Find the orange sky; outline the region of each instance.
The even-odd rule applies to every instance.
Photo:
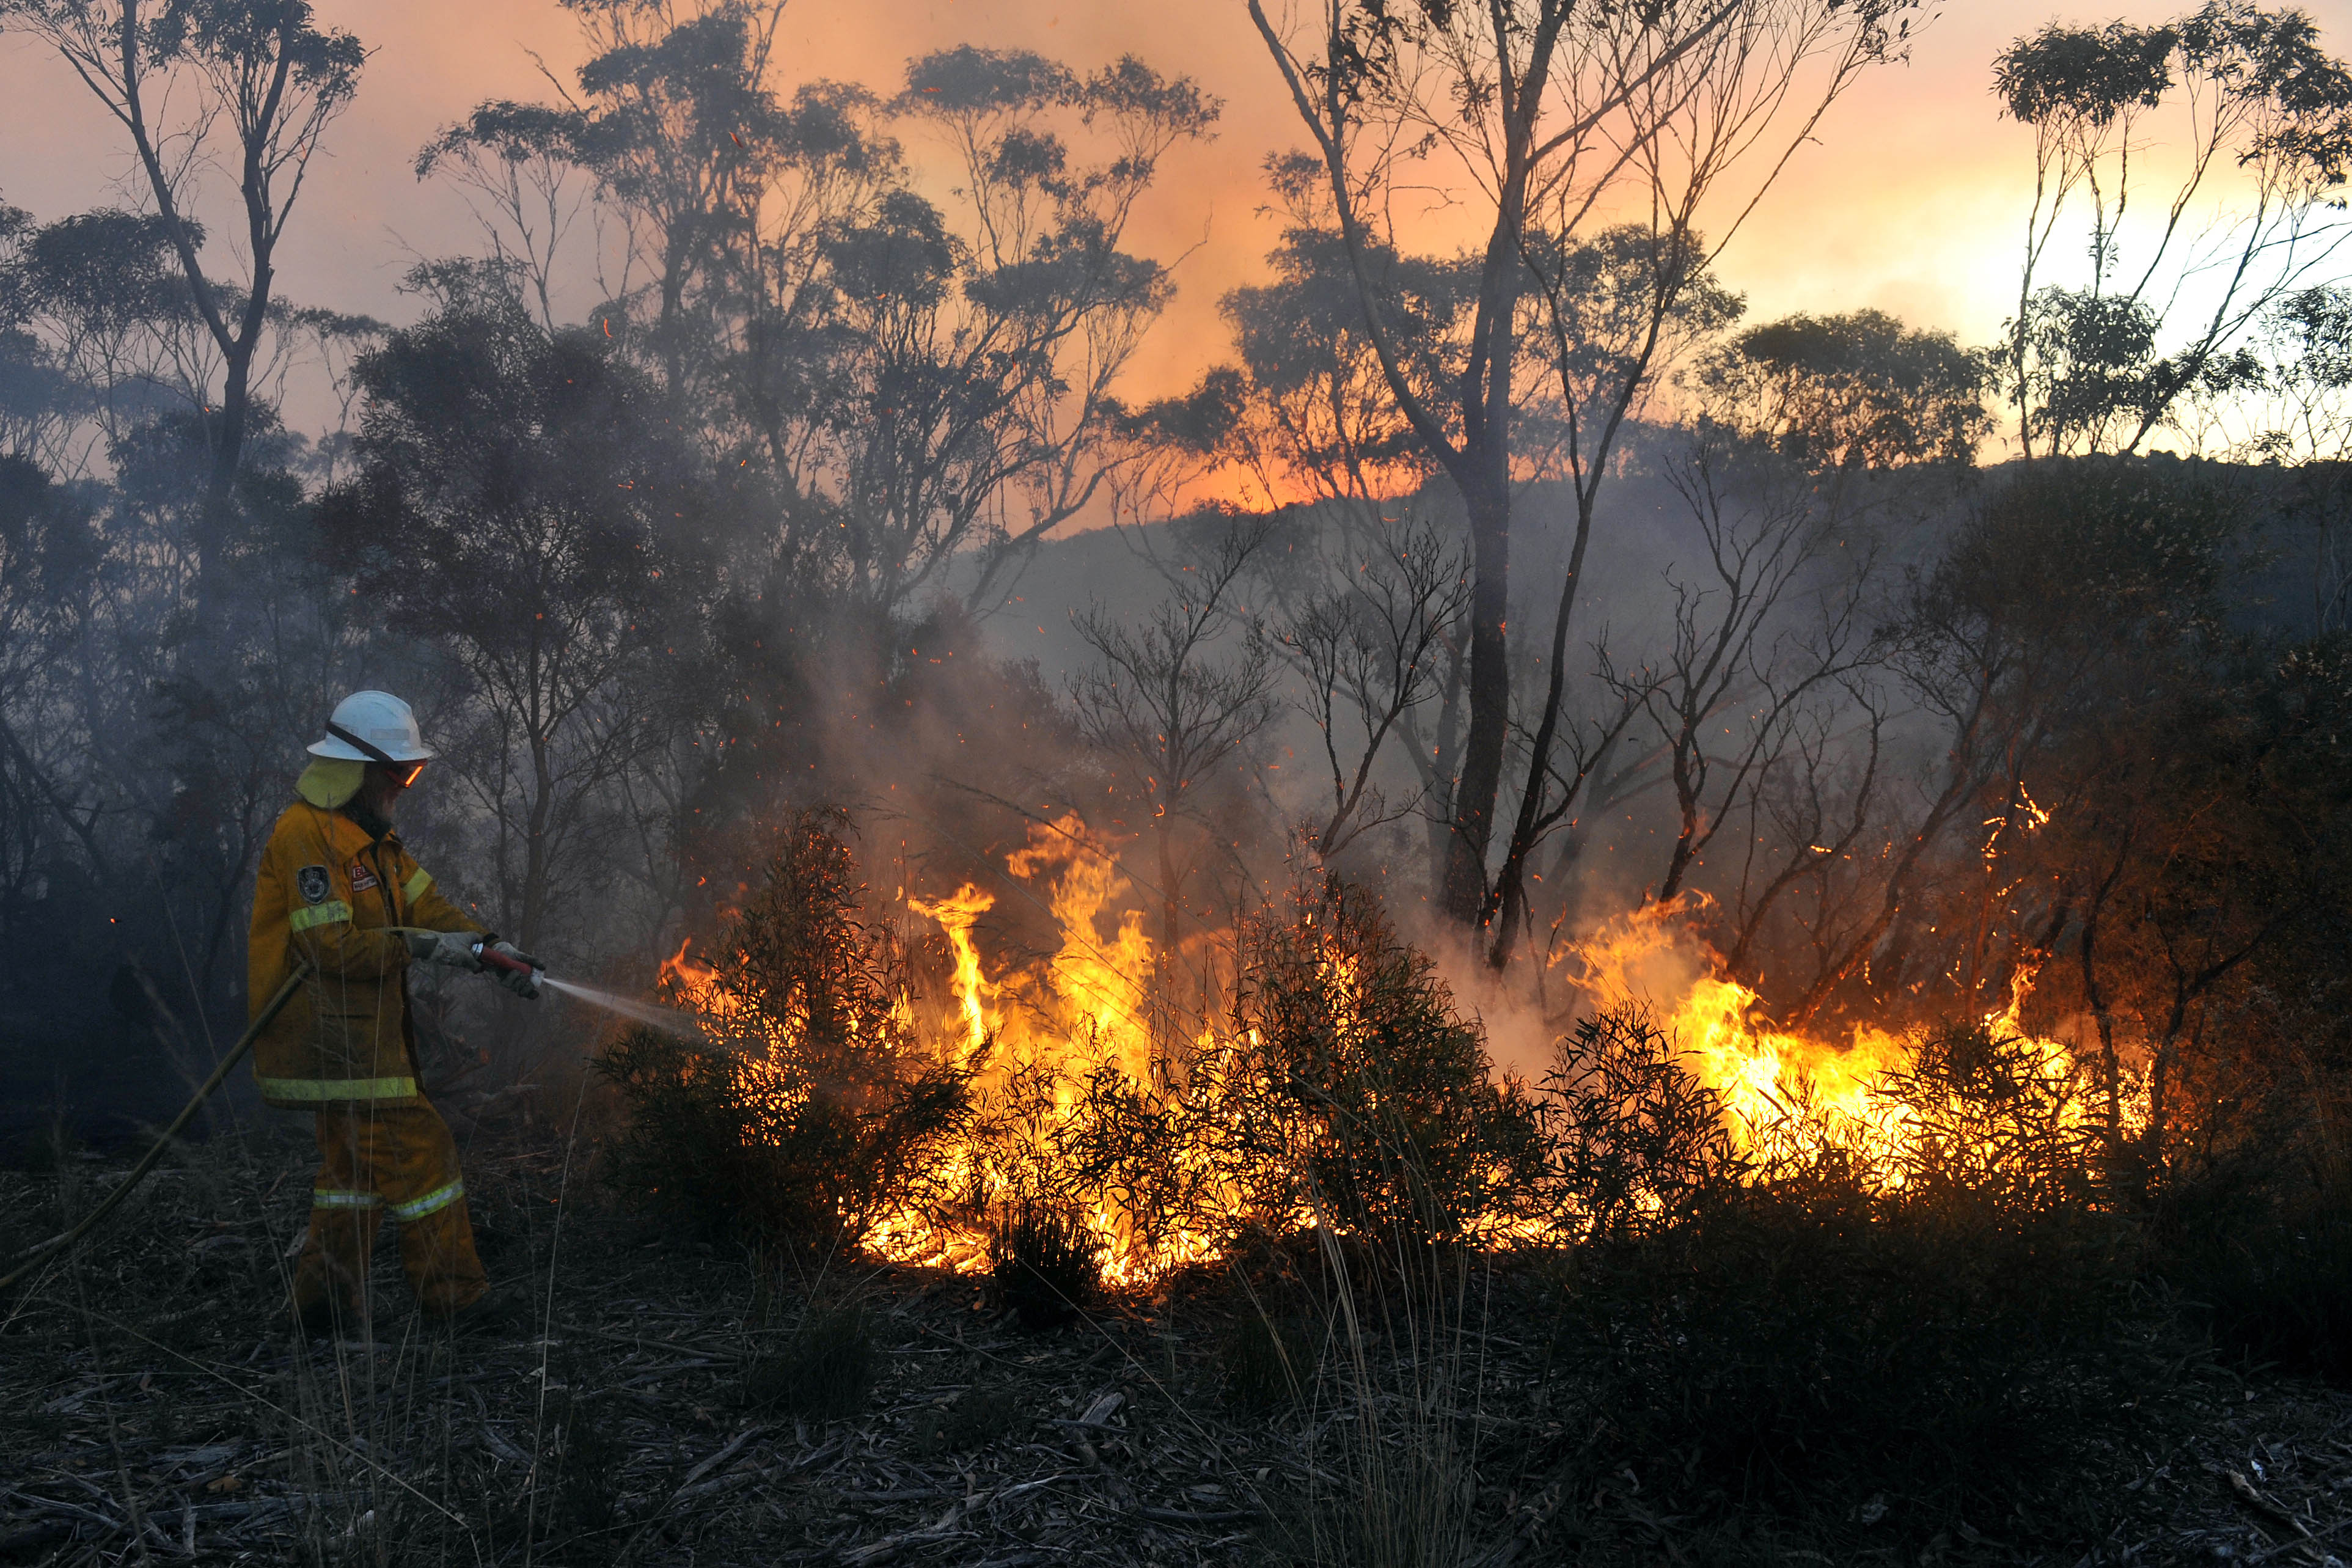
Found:
[[[2154,19],[2179,7],[2132,0],[2084,12],[2036,0],[1948,3],[1917,42],[1911,65],[1877,73],[1840,105],[1723,262],[1725,280],[1748,294],[1753,316],[1874,306],[1982,341],[2000,320],[2030,185],[2030,144],[2017,126],[1997,120],[1988,89],[1990,58],[2006,40],[2060,14],[2074,20]],[[1179,269],[1180,300],[1147,345],[1131,390],[1147,395],[1185,382],[1223,351],[1215,299],[1252,275],[1274,232],[1258,215],[1260,158],[1302,140],[1239,0],[864,0],[845,5],[795,0],[779,55],[791,78],[835,76],[894,86],[907,55],[956,41],[1037,48],[1085,68],[1132,51],[1164,70],[1193,75],[1226,101],[1218,140],[1172,154],[1132,241],[1161,258],[1197,246]],[[578,58],[569,17],[551,0],[318,0],[322,16],[357,31],[374,50],[357,102],[335,129],[281,252],[281,285],[289,298],[401,320],[413,313],[394,287],[414,258],[470,247],[470,221],[452,194],[415,181],[408,163],[433,132],[484,97],[541,95],[530,50],[565,71]],[[0,38],[0,197],[46,218],[111,201],[107,184],[125,174],[119,135],[59,63],[26,39]],[[2322,0],[2308,6],[2337,52],[2352,52],[2352,0]]]

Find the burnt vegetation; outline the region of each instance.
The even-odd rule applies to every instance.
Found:
[[[419,1072],[460,1133],[490,1272],[520,1288],[505,1319],[455,1339],[407,1313],[388,1260],[350,1338],[307,1346],[285,1310],[308,1154],[236,1089],[87,1249],[49,1258],[1,1300],[0,1561],[1350,1563],[2333,1562],[2352,1532],[2352,289],[2340,280],[2352,78],[2302,13],[2218,0],[2161,25],[2048,26],[1992,62],[2000,110],[2033,132],[2032,210],[2013,315],[1984,347],[1870,310],[1748,321],[1723,249],[1847,87],[1915,47],[1906,0],[1333,5],[1318,28],[1245,9],[1308,150],[1265,160],[1278,240],[1189,385],[1147,399],[1128,376],[1177,283],[1140,241],[1181,205],[1222,106],[1148,64],[950,46],[880,85],[794,79],[772,0],[565,0],[586,62],[551,102],[486,101],[414,159],[480,220],[480,245],[413,268],[395,324],[307,305],[336,285],[278,267],[307,168],[363,84],[368,46],[298,2],[0,0],[0,16],[113,110],[133,172],[121,207],[39,216],[0,204],[0,1259],[75,1224],[240,1026],[253,865],[322,714],[357,686],[409,695],[439,753],[401,810],[403,835],[480,921],[638,1014],[414,974]],[[1469,248],[1432,255],[1387,218],[1433,181],[1467,213]],[[1564,124],[1676,157],[1578,160]],[[2124,208],[2211,214],[2198,237],[2120,225]]]

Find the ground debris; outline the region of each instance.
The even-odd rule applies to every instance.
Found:
[[[920,1270],[844,1268],[795,1289],[861,1302],[880,1369],[858,1413],[824,1421],[748,1400],[744,1376],[782,1331],[756,1316],[754,1268],[747,1256],[655,1237],[541,1150],[473,1151],[467,1176],[489,1268],[552,1308],[506,1333],[449,1335],[411,1313],[391,1246],[381,1249],[374,1319],[351,1342],[298,1345],[283,1310],[287,1247],[301,1223],[305,1147],[297,1137],[252,1133],[187,1151],[181,1177],[136,1194],[121,1222],[0,1310],[0,1563],[337,1562],[1110,1565],[1257,1563],[1296,1553],[1303,1500],[1346,1488],[1331,1467],[1352,1415],[1336,1406],[1235,1407],[1226,1374],[1237,1305],[1214,1279],[1181,1282],[1064,1330],[1027,1335],[960,1284]],[[1834,1539],[1759,1520],[1727,1536],[1722,1514],[1682,1510],[1645,1458],[1569,1485],[1569,1458],[1589,1458],[1598,1426],[1503,1280],[1472,1379],[1439,1405],[1466,1443],[1481,1568],[1511,1564],[1782,1562],[2101,1566],[2192,1561],[2327,1564],[2352,1552],[2352,1398],[2314,1384],[2216,1380],[2192,1441],[2117,1460],[2129,1479],[2076,1519],[1965,1520],[1922,1539],[1898,1539],[1902,1499],[1859,1499]],[[53,1178],[0,1173],[0,1212],[56,1212]]]

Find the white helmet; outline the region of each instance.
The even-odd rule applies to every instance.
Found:
[[[392,694],[372,689],[352,693],[336,706],[327,726],[329,736],[308,746],[310,754],[335,759],[384,763],[421,763],[435,754],[422,743],[419,729],[410,705]]]

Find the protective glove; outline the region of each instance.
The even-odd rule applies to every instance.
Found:
[[[539,994],[533,973],[543,967],[539,961],[502,940],[490,943],[490,950],[503,957],[527,967],[520,971],[495,964],[479,964],[481,968],[494,976],[500,984],[523,999],[535,999]]]
[[[482,967],[474,949],[486,940],[485,933],[478,931],[452,931],[441,932],[412,931],[403,933],[410,952],[416,961],[439,963],[468,972],[478,972]]]

